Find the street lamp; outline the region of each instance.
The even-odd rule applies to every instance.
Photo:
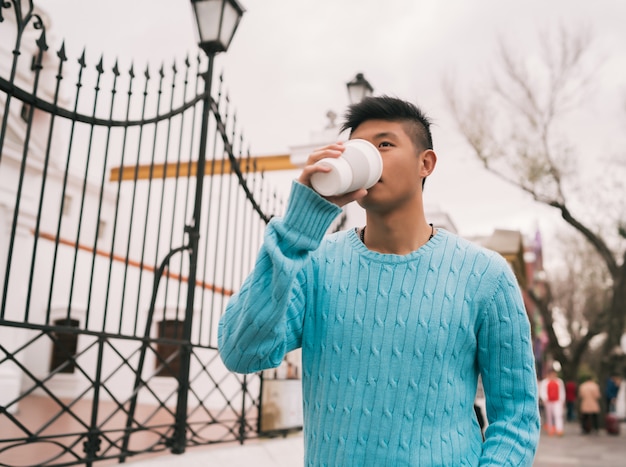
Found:
[[[132,398],[128,412],[126,428],[130,434],[135,421],[135,412],[137,404],[137,396],[144,383],[142,376],[152,322],[155,311],[159,282],[174,255],[186,251],[189,255],[189,270],[186,302],[179,357],[179,369],[177,380],[179,386],[173,431],[172,436],[166,442],[173,454],[181,454],[185,452],[186,445],[188,393],[191,355],[191,335],[197,272],[199,236],[201,221],[203,186],[205,174],[209,119],[212,111],[211,84],[215,54],[227,51],[244,11],[236,0],[191,0],[196,21],[199,38],[199,47],[203,49],[208,58],[207,68],[201,75],[205,83],[203,92],[200,96],[203,105],[198,157],[196,169],[195,197],[191,224],[185,226],[187,241],[184,245],[170,250],[161,263],[155,275],[150,306],[146,320],[145,340],[141,349]],[[121,462],[125,461],[130,436],[125,436],[123,444]]]
[[[349,100],[351,104],[355,104],[361,102],[365,98],[371,96],[373,93],[373,88],[369,82],[365,79],[363,73],[358,73],[353,80],[347,83],[347,88],[348,92]]]
[[[228,48],[242,16],[245,11],[241,5],[235,0],[191,0],[192,6],[194,11],[199,39],[199,46],[209,55],[215,54],[221,52],[225,52]]]
[[[203,195],[203,183],[205,174],[209,119],[211,112],[211,86],[215,54],[227,51],[244,11],[236,0],[191,0],[196,21],[199,38],[199,45],[208,56],[207,70],[202,75],[205,82],[203,97],[203,108],[196,175],[195,197],[192,224],[184,226],[188,237],[188,242],[183,248],[189,252],[189,269],[186,305],[182,336],[184,342],[180,349],[180,370],[178,376],[179,387],[175,417],[174,432],[170,441],[172,454],[181,454],[185,452],[186,444],[188,390],[183,386],[188,384],[190,371],[192,320],[193,316],[198,259],[198,251]]]

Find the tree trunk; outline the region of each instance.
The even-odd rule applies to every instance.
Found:
[[[620,268],[619,274],[614,283],[610,312],[608,317],[607,336],[604,346],[604,354],[599,375],[601,386],[604,391],[608,377],[615,373],[625,377],[626,363],[626,358],[624,352],[620,345],[622,336],[624,332],[626,317],[626,260]]]
[[[605,345],[605,350],[608,355],[613,352],[620,346],[621,338],[624,332],[626,313],[626,262],[621,267],[618,274],[614,279],[613,295],[609,315],[609,319],[607,331],[607,339]]]

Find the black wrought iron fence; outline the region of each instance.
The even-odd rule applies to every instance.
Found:
[[[201,56],[158,69],[124,68],[101,57],[93,61],[85,51],[76,61],[66,57],[65,46],[49,51],[44,22],[31,2],[15,1],[0,2],[0,319],[0,465],[64,465],[87,464],[108,459],[123,461],[134,454],[167,450],[180,453],[188,446],[248,439],[257,435],[260,378],[235,376],[223,367],[216,351],[217,323],[230,293],[237,289],[255,256],[269,213],[282,208],[245,150],[220,79],[213,99],[202,78],[210,64]]]

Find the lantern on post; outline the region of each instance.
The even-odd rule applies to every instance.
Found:
[[[354,79],[346,84],[348,91],[349,100],[351,104],[355,104],[361,102],[365,98],[371,96],[373,93],[373,88],[369,82],[365,79],[363,73],[357,73]]]
[[[220,52],[224,52],[228,49],[242,16],[245,11],[241,5],[235,0],[191,0],[197,27],[199,38],[199,46],[209,55],[213,55]]]

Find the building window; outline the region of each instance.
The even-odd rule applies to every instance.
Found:
[[[31,107],[29,104],[23,103],[21,109],[20,113],[20,117],[24,122],[28,123],[29,119],[29,115]]]
[[[165,343],[158,342],[156,346],[156,352],[158,356],[155,363],[155,367],[157,370],[156,376],[167,377],[177,377],[180,369],[180,350],[181,346],[179,344]],[[183,321],[179,320],[166,320],[158,322],[158,339],[169,339],[182,340],[183,334]]]
[[[75,373],[75,359],[77,348],[78,333],[71,332],[56,331],[52,333],[53,345],[50,366],[50,372],[54,371],[58,369],[58,373]],[[79,328],[79,320],[65,318],[54,321],[54,325],[75,328]]]
[[[98,223],[98,230],[97,237],[100,241],[101,240],[105,237],[105,234],[107,226],[107,222],[104,220],[99,220]]]
[[[63,216],[67,216],[70,215],[72,209],[73,197],[69,195],[65,194],[63,197],[63,201],[62,214]]]

